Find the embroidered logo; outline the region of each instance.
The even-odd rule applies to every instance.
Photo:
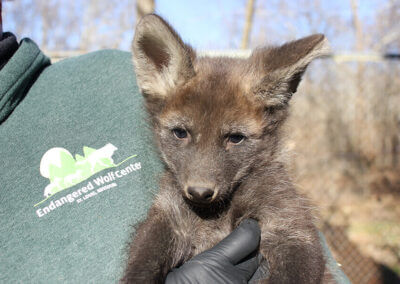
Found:
[[[91,148],[86,146],[83,147],[83,156],[76,153],[75,157],[67,150],[63,148],[57,147],[49,149],[42,157],[40,164],[40,174],[49,180],[49,184],[45,186],[43,194],[45,198],[33,206],[36,207],[45,202],[56,194],[62,191],[81,183],[96,174],[104,170],[118,167],[127,161],[138,155],[133,155],[116,164],[113,158],[115,151],[119,150],[113,144],[109,143],[98,149]],[[41,217],[49,213],[53,210],[67,203],[75,202],[79,203],[106,190],[117,186],[115,180],[135,171],[141,169],[141,164],[138,162],[120,169],[114,170],[108,172],[104,175],[96,177],[80,188],[55,200],[50,201],[48,205],[36,210],[36,214]]]

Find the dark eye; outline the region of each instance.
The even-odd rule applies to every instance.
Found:
[[[242,142],[245,138],[245,136],[241,134],[232,134],[228,136],[228,142],[235,144],[238,144]]]
[[[175,137],[179,139],[183,139],[187,137],[187,131],[181,128],[175,128],[171,131],[174,133]]]

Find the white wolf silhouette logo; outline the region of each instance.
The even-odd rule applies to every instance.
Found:
[[[69,151],[63,148],[58,147],[50,149],[43,155],[40,164],[40,172],[42,176],[50,180],[50,184],[45,187],[44,194],[46,198],[62,190],[70,187],[88,178],[94,174],[104,169],[116,166],[113,161],[112,156],[118,148],[109,143],[97,150],[88,147],[84,147],[85,158],[76,154],[76,160]]]

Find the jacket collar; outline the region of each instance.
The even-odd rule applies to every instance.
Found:
[[[0,71],[0,124],[3,123],[15,108],[20,103],[27,93],[44,68],[51,64],[49,58],[44,55],[33,41],[29,39],[23,39],[20,44],[17,50],[8,62]]]

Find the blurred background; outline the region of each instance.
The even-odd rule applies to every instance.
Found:
[[[320,221],[319,226],[324,233],[335,257],[353,283],[400,283],[400,265],[400,0],[302,0],[296,1],[260,0],[205,0],[201,1],[167,0],[126,0],[112,1],[90,0],[63,1],[59,0],[16,0],[3,2],[3,30],[13,32],[19,38],[30,37],[55,61],[68,57],[106,48],[116,48],[128,51],[136,22],[143,14],[154,11],[167,19],[183,38],[197,49],[211,54],[220,53],[232,56],[244,56],[248,50],[261,45],[279,44],[314,33],[324,33],[332,45],[332,56],[314,63],[308,69],[297,93],[291,103],[292,114],[286,126],[287,134],[286,145],[290,153],[290,166],[298,189],[310,197],[316,206]]]

